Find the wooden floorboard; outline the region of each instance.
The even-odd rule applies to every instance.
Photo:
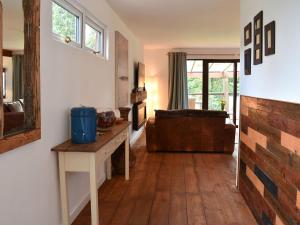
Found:
[[[100,225],[220,225],[257,225],[240,193],[235,186],[236,161],[232,156],[215,154],[202,154],[194,153],[190,154],[178,153],[154,153],[150,154],[146,151],[145,144],[145,135],[143,135],[132,148],[137,157],[136,164],[130,172],[131,177],[130,181],[125,181],[123,176],[114,176],[111,181],[107,181],[99,188],[99,203]],[[91,225],[90,205],[88,204],[76,219],[72,225]]]

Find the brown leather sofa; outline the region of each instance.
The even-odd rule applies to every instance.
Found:
[[[13,102],[7,102],[3,104],[4,116],[4,134],[7,135],[14,132],[21,130],[24,128],[24,109],[22,104],[20,101],[17,101]]]
[[[174,110],[170,111],[158,110],[155,113],[155,118],[148,119],[146,126],[146,133],[147,149],[149,152],[166,151],[176,151],[199,152],[210,152],[227,153],[232,154],[234,150],[235,132],[235,126],[232,124],[225,124],[226,118],[228,118],[227,112],[219,111],[197,110]]]

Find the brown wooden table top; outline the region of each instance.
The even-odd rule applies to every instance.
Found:
[[[130,124],[130,122],[125,121],[121,123],[114,125],[111,130],[105,132],[104,135],[98,136],[97,135],[96,142],[88,144],[74,144],[69,140],[59,145],[52,148],[51,151],[60,152],[96,152],[98,151],[106,144],[116,136],[122,132],[123,130],[128,128]]]

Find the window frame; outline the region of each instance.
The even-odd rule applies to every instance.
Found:
[[[92,53],[97,56],[105,57],[105,53],[106,45],[105,47],[106,33],[106,29],[104,25],[99,22],[94,18],[91,18],[91,16],[86,16],[84,17],[83,30],[83,49],[84,49],[89,52]],[[85,42],[86,38],[86,32],[85,34],[86,29],[86,25],[90,26],[90,27],[102,35],[100,37],[98,40],[100,45],[100,49],[97,51],[88,47]]]
[[[77,2],[75,2],[68,0],[51,0],[51,4],[54,2],[66,10],[79,18],[78,33],[80,44],[76,42],[72,41],[68,43],[65,40],[66,37],[63,37],[53,32],[52,9],[51,12],[51,29],[52,37],[56,40],[67,45],[79,48],[80,49],[92,54],[98,57],[108,60],[108,46],[109,48],[108,31],[107,26],[99,21],[95,16]],[[85,26],[86,24],[101,34],[100,45],[99,53],[85,45]]]
[[[68,2],[67,1],[59,0],[52,0],[51,3],[51,32],[54,39],[69,45],[81,48],[82,46],[82,31],[83,17],[83,13],[77,8]],[[54,3],[58,5],[64,9],[78,18],[78,23],[77,27],[76,38],[78,39],[79,43],[75,41],[71,40],[71,42],[67,42],[66,39],[68,37],[64,37],[61,35],[57,34],[53,32],[53,17],[52,4]]]

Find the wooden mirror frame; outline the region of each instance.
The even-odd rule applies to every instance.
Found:
[[[0,154],[9,151],[37,140],[41,138],[41,126],[40,103],[40,0],[23,0],[24,20],[24,40],[26,44],[24,47],[24,75],[25,73],[24,82],[25,83],[24,90],[24,96],[25,108],[24,106],[25,119],[24,123],[25,127],[24,131],[11,136],[3,136],[4,122],[3,100],[2,87],[2,82],[0,82]],[[0,65],[0,72],[3,68],[3,11],[2,3],[0,0],[0,58],[1,56]],[[0,80],[2,80],[2,73],[0,74]]]

